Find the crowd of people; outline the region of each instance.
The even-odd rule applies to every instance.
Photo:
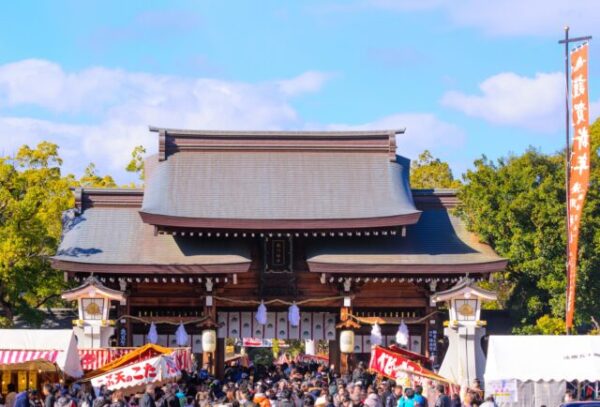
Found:
[[[192,375],[185,374],[178,383],[169,383],[161,386],[149,385],[137,394],[127,394],[122,391],[112,391],[102,388],[96,394],[87,383],[75,383],[68,386],[45,384],[40,394],[36,389],[17,393],[14,386],[9,384],[8,393],[0,402],[5,407],[194,407],[217,406],[300,407],[304,406],[337,407],[365,406],[370,407],[468,407],[474,406],[495,407],[493,399],[482,400],[482,393],[476,389],[466,393],[463,400],[456,394],[448,394],[447,387],[440,383],[434,385],[429,381],[425,382],[426,392],[422,385],[411,386],[380,378],[369,373],[361,363],[350,375],[340,376],[333,368],[313,363],[292,363],[288,364],[250,367],[235,366],[227,368],[223,381],[212,377],[205,368]]]

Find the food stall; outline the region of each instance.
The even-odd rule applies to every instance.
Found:
[[[77,342],[72,330],[42,330],[20,329],[0,329],[0,370],[2,378],[2,393],[6,393],[8,384],[12,382],[17,386],[17,390],[21,391],[31,388],[38,388],[45,382],[60,382],[65,378],[80,378],[83,374],[77,347]]]

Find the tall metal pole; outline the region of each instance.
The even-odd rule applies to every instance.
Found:
[[[565,26],[565,38],[564,42],[565,48],[565,121],[566,139],[565,162],[565,181],[566,203],[566,264],[567,294],[565,297],[565,312],[568,313],[568,305],[569,301],[568,297],[570,290],[569,240],[570,212],[569,206],[570,202],[570,176],[569,172],[570,168],[570,124],[569,93],[569,26]],[[569,334],[569,327],[567,327],[567,334]]]

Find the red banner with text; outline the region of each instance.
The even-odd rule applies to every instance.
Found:
[[[373,372],[395,380],[405,379],[410,380],[410,376],[414,375],[446,383],[450,383],[448,380],[425,368],[419,364],[406,358],[400,354],[379,346],[374,346],[371,351],[371,357],[369,365],[369,369]]]
[[[579,228],[590,176],[590,154],[589,123],[588,76],[588,49],[589,45],[586,43],[571,51],[570,57],[571,65],[571,103],[573,132],[573,141],[570,158],[569,175],[569,191],[568,244],[567,281],[567,296],[566,325],[567,329],[572,328],[575,308]]]

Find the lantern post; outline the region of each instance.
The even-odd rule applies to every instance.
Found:
[[[466,388],[476,379],[483,380],[483,374],[485,367],[485,356],[481,347],[481,340],[485,335],[486,321],[482,321],[480,317],[482,301],[492,301],[497,299],[496,293],[482,289],[476,286],[473,280],[466,277],[458,282],[455,286],[445,291],[436,293],[432,297],[432,301],[447,303],[449,310],[449,320],[444,322],[444,333],[450,342],[445,356],[440,368],[439,374]]]

